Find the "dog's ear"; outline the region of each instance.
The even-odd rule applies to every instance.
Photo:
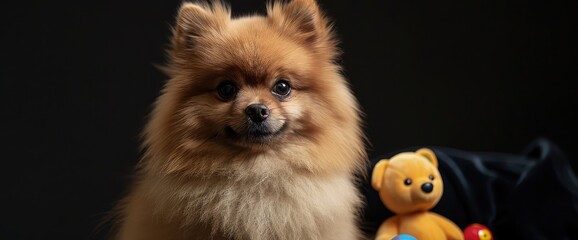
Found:
[[[371,183],[374,189],[378,191],[381,189],[383,178],[384,173],[390,161],[386,159],[382,159],[375,165],[373,170],[372,173],[372,179]]]
[[[287,4],[274,3],[268,6],[268,15],[273,24],[280,28],[282,32],[290,34],[293,36],[309,43],[314,43],[328,38],[331,34],[331,28],[328,22],[319,8],[315,0],[293,0]]]
[[[425,157],[437,168],[438,168],[438,162],[437,158],[435,154],[431,149],[426,148],[422,148],[418,150],[417,149],[416,153]]]
[[[186,2],[182,4],[179,10],[174,28],[174,37],[173,44],[177,47],[191,47],[194,43],[196,39],[207,33],[214,31],[218,31],[225,26],[225,25],[230,18],[230,10],[224,5],[219,2],[214,2],[212,6]]]

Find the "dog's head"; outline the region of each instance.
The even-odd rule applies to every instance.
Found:
[[[330,144],[334,147],[350,147],[355,154],[344,154],[354,159],[358,159],[363,147],[356,103],[334,62],[338,52],[329,24],[313,0],[294,0],[288,3],[274,3],[268,6],[267,16],[254,16],[231,18],[229,8],[218,2],[208,5],[192,3],[184,3],[179,11],[169,52],[170,62],[166,70],[171,78],[166,85],[163,94],[158,101],[145,134],[145,145],[152,153],[173,156],[173,165],[182,166],[177,162],[192,161],[217,153],[232,158],[277,149],[278,154],[297,155],[321,154],[332,158],[334,150],[320,148],[313,150],[314,146]],[[293,159],[305,168],[312,169],[317,163]]]

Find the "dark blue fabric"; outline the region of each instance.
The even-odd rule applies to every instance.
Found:
[[[556,145],[545,139],[538,139],[529,145],[522,154],[484,153],[476,153],[441,147],[423,146],[434,150],[438,158],[440,171],[444,182],[444,195],[436,207],[432,210],[450,219],[463,229],[474,222],[488,226],[496,239],[578,239],[578,179],[572,170],[568,160]],[[381,223],[392,215],[383,205],[376,192],[367,181],[363,188],[367,203],[363,217],[364,229],[368,235],[373,235]],[[381,159],[388,158],[400,152],[416,150],[420,147],[414,147],[387,154],[371,160],[370,175],[374,165]]]

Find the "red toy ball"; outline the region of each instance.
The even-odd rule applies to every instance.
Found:
[[[479,224],[472,224],[467,227],[463,230],[465,240],[493,240],[493,237],[490,231],[486,226]]]

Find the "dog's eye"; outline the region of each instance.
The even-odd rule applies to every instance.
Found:
[[[278,81],[275,84],[272,89],[272,93],[276,96],[281,99],[283,99],[289,96],[291,92],[291,87],[287,80],[282,79]]]
[[[410,185],[412,184],[412,180],[410,178],[406,178],[404,181],[404,184],[409,186]]]
[[[223,101],[227,101],[230,100],[236,96],[238,90],[236,86],[230,81],[224,81],[218,86],[217,91],[219,96]]]
[[[430,180],[434,180],[434,176],[433,175],[429,175],[429,177],[428,177]]]

